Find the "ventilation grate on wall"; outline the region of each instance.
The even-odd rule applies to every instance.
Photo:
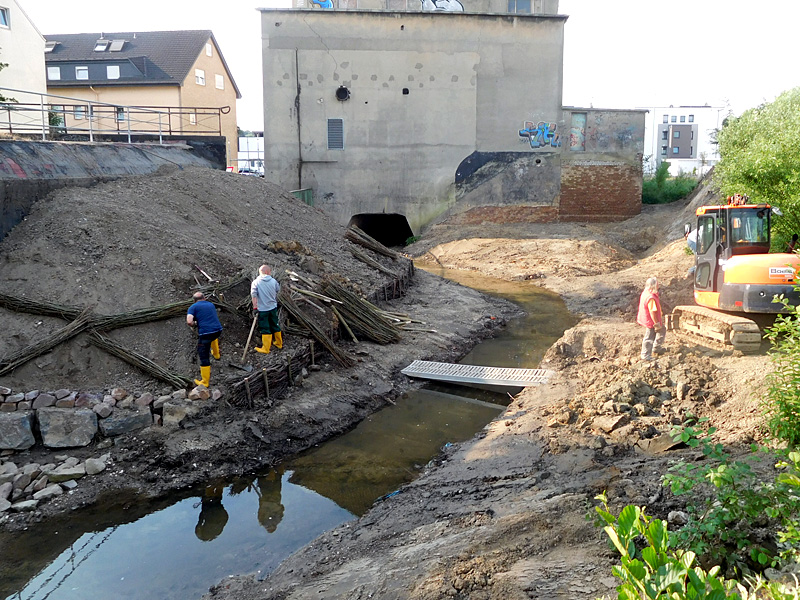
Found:
[[[343,119],[337,119],[328,119],[328,149],[335,149],[344,150],[344,144]]]

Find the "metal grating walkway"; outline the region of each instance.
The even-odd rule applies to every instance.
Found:
[[[522,369],[491,367],[433,362],[416,360],[400,372],[411,377],[459,383],[467,383],[487,385],[524,387],[546,383],[554,373],[550,370],[538,369]]]

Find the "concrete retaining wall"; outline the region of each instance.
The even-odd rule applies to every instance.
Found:
[[[203,143],[196,150],[189,144],[174,145],[55,142],[0,141],[0,241],[27,214],[34,203],[56,189],[74,186],[88,187],[97,183],[121,177],[153,173],[165,164],[178,167],[195,166],[209,168],[224,168],[224,158],[221,166],[218,160],[214,160],[213,142]]]

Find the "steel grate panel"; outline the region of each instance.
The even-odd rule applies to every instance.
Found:
[[[546,383],[554,373],[552,370],[490,367],[484,366],[444,363],[416,360],[400,372],[410,377],[462,383],[470,383],[488,385],[524,387]]]

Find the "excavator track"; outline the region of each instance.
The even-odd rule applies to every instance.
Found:
[[[758,325],[752,320],[738,315],[734,315],[699,306],[678,306],[668,315],[667,324],[668,329],[686,332],[719,342],[743,353],[754,353],[759,351],[761,347],[762,335]]]

